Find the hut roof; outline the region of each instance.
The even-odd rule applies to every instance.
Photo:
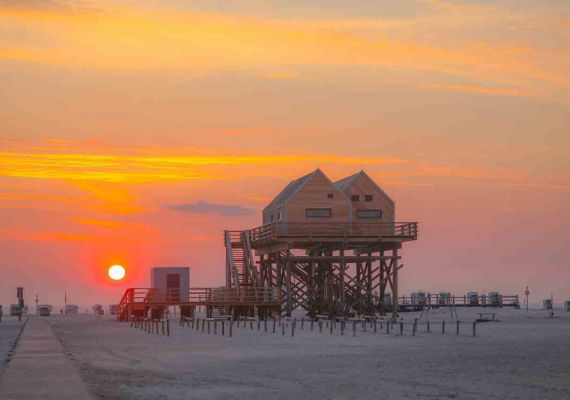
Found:
[[[314,174],[318,172],[322,173],[319,168],[308,174],[290,182],[265,208],[265,210],[275,207],[286,202],[306,184]]]
[[[361,176],[368,180],[375,188],[387,198],[390,203],[394,204],[394,202],[386,192],[363,170],[362,170],[357,173],[337,181],[332,184],[341,192],[345,193],[346,189],[358,178]]]

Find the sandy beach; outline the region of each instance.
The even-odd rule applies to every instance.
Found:
[[[147,333],[109,318],[90,315],[54,316],[49,318],[49,324],[58,339],[62,340],[74,359],[90,391],[101,398],[112,399],[352,399],[446,399],[570,399],[570,314],[558,310],[552,319],[547,311],[487,310],[473,308],[458,311],[460,320],[465,321],[458,337],[448,310],[431,311],[429,317],[432,333],[427,332],[425,316],[420,320],[416,336],[412,335],[411,322],[422,313],[404,313],[404,335],[400,337],[398,324],[390,335],[378,328],[375,334],[369,325],[365,333],[359,325],[355,337],[350,326],[342,337],[338,325],[332,335],[326,328],[320,334],[316,324],[311,332],[307,321],[302,331],[298,320],[294,338],[288,325],[284,336],[279,328],[274,335],[269,323],[268,333],[257,331],[257,325],[233,328],[233,337],[223,336],[219,325],[216,335],[181,327],[172,320],[170,337]],[[496,312],[499,322],[479,323],[476,336],[472,336],[472,321],[478,317],[478,312]],[[445,318],[447,322],[446,334],[441,334],[441,322]]]

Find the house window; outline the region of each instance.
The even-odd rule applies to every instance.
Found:
[[[365,202],[372,202],[373,200],[373,195],[365,195]]]
[[[351,200],[352,202],[356,202],[360,201],[360,196],[358,195],[351,195]]]
[[[306,210],[306,217],[331,217],[332,215],[332,210],[329,208],[309,208],[307,209]]]
[[[362,218],[382,218],[382,210],[357,210],[356,215],[357,213],[357,217]]]
[[[277,212],[277,221],[281,221],[282,219],[282,217],[281,212]]]
[[[334,194],[332,193],[328,193],[327,196],[328,199],[332,199],[334,196]]]
[[[274,222],[275,218],[275,216],[276,215],[272,214],[270,216],[270,222]]]

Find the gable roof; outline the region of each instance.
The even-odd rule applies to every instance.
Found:
[[[367,174],[363,169],[357,173],[337,181],[333,183],[336,188],[343,193],[345,192],[347,188],[351,186],[354,181],[361,176],[368,180],[376,189],[386,197],[389,202],[393,205],[395,204],[388,194]]]
[[[318,172],[323,173],[318,168],[310,173],[297,179],[292,181],[264,208],[264,211],[284,203],[286,202],[296,193],[309,181],[312,176]]]

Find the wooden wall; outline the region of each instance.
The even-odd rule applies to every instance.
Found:
[[[318,223],[337,222],[349,223],[350,209],[350,205],[342,193],[337,190],[323,173],[316,172],[311,178],[303,187],[300,191],[293,195],[290,199],[287,206],[287,218],[288,222],[311,222]],[[332,216],[327,218],[325,217],[305,217],[305,210],[308,208],[331,208],[332,212]],[[329,199],[326,195],[333,193],[333,198]]]
[[[388,197],[371,182],[369,178],[362,174],[359,175],[345,191],[346,196],[352,204],[352,220],[354,223],[363,222],[395,222],[395,207]],[[359,218],[357,215],[357,210],[374,210],[378,209],[382,210],[382,217],[380,220],[372,218]],[[359,195],[361,199],[357,202],[352,202],[350,197],[353,195]],[[373,195],[373,201],[369,202],[365,202],[365,195]]]

